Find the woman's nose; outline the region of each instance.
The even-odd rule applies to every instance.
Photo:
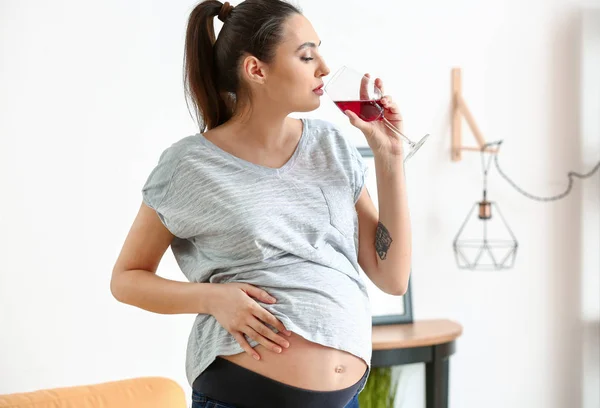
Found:
[[[330,70],[328,66],[327,65],[323,63],[322,67],[320,71],[320,75],[318,76],[322,77],[327,76],[330,72]]]

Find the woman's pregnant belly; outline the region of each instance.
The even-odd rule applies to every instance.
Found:
[[[320,391],[331,391],[350,387],[361,379],[367,368],[366,361],[348,352],[325,346],[309,341],[293,331],[290,337],[283,335],[290,343],[289,349],[283,348],[282,353],[277,353],[259,344],[254,349],[261,355],[261,360],[256,360],[246,352],[238,354],[221,357],[264,376],[289,385],[301,388]]]
[[[277,301],[273,304],[258,303],[285,325],[293,334],[289,337],[281,334],[291,345],[278,353],[260,344],[254,347],[261,357],[259,361],[246,352],[221,357],[267,377],[289,385],[312,390],[329,391],[350,387],[361,379],[367,368],[367,362],[356,354],[348,352],[349,348],[367,354],[371,344],[371,314],[366,289],[360,281],[339,271],[310,263],[297,263],[289,267],[266,270],[245,272],[234,279],[260,287],[275,297]],[[336,348],[333,344],[344,345]]]

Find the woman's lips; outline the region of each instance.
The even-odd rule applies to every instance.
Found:
[[[324,92],[322,88],[318,88],[312,91],[314,92],[314,93],[320,96],[322,96]]]

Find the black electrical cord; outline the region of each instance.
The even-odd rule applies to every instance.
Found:
[[[573,177],[577,177],[581,179],[587,178],[594,174],[600,167],[600,160],[588,173],[582,174],[571,171],[568,172],[569,183],[567,189],[562,193],[554,196],[546,197],[540,197],[528,193],[516,185],[500,168],[498,161],[498,154],[499,146],[504,141],[500,140],[501,141],[491,142],[486,144],[481,148],[482,158],[483,161],[483,154],[485,149],[493,145],[499,145],[494,156],[494,162],[497,169],[500,174],[512,187],[525,196],[534,200],[541,201],[551,201],[560,199],[570,193],[573,183]],[[487,173],[487,168],[484,172]]]

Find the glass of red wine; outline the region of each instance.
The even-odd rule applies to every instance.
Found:
[[[404,162],[414,155],[427,139],[430,134],[427,134],[418,141],[414,142],[406,136],[395,126],[386,119],[384,115],[384,109],[380,101],[384,95],[380,89],[376,86],[374,80],[344,65],[334,74],[324,88],[325,91],[342,112],[350,110],[356,114],[363,120],[368,122],[375,121],[381,121],[409,146],[409,148],[404,157]]]

